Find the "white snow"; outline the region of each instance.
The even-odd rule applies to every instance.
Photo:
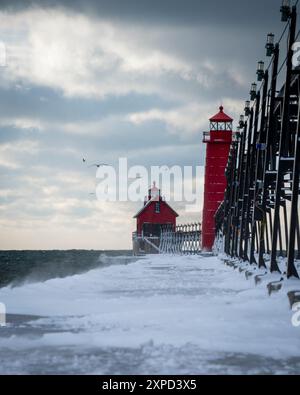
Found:
[[[295,357],[300,358],[300,327],[294,327],[291,322],[292,316],[286,292],[291,288],[300,290],[300,281],[288,282],[279,293],[268,296],[265,280],[255,287],[253,279],[247,281],[244,274],[224,265],[220,259],[213,257],[150,256],[128,265],[115,265],[71,277],[24,285],[18,288],[4,288],[0,290],[0,301],[5,303],[8,313],[37,315],[45,317],[31,323],[31,327],[44,329],[43,335],[35,337],[15,334],[3,337],[0,330],[0,348],[5,348],[9,352],[23,353],[29,350],[72,348],[75,354],[90,349],[118,349],[143,350],[143,356],[147,361],[143,373],[183,373],[228,372],[225,367],[214,368],[208,361],[234,354],[253,355],[257,358],[270,358],[280,361]],[[27,371],[25,359],[21,365],[15,366],[16,371]],[[103,372],[99,366],[87,364],[86,369]],[[279,279],[279,275],[265,277],[267,281]],[[36,351],[36,363],[42,356]],[[116,370],[106,367],[105,373]],[[250,372],[246,365],[242,371]],[[57,352],[56,357],[65,358]],[[13,369],[10,364],[6,369]],[[261,368],[253,372],[261,372]],[[80,366],[85,366],[81,360]],[[193,368],[189,367],[191,360]]]

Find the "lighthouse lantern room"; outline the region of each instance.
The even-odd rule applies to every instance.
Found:
[[[225,168],[227,164],[230,147],[232,140],[232,127],[233,119],[224,112],[223,106],[221,106],[218,113],[210,119],[210,132],[204,132],[203,141],[207,146],[206,152],[205,175],[204,196],[204,200],[202,222],[202,251],[211,251],[212,249],[215,237],[215,214],[224,197],[224,193],[226,186]]]

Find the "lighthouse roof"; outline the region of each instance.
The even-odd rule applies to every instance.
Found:
[[[232,118],[225,113],[224,113],[223,109],[224,110],[223,106],[220,106],[219,108],[219,112],[211,118],[210,119],[211,122],[232,122],[233,120]]]
[[[148,208],[153,202],[157,202],[157,199],[153,198],[155,199],[150,199],[138,212],[133,218],[136,218],[140,216],[144,211],[148,209]],[[180,215],[164,200],[160,200],[161,203],[167,207],[172,212],[175,217],[177,217]]]
[[[166,207],[172,212],[175,217],[179,216],[165,200],[161,197],[160,193],[160,189],[156,187],[156,183],[154,180],[152,187],[149,188],[149,191],[148,200],[145,204],[134,217],[135,218],[139,217],[144,211],[148,209],[151,204],[155,202],[159,202]]]

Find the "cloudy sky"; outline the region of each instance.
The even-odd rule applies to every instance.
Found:
[[[116,166],[120,157],[127,157],[130,165],[193,165],[203,165],[202,131],[207,129],[209,117],[216,112],[222,102],[227,113],[237,119],[248,96],[250,83],[255,79],[256,61],[265,58],[264,44],[267,33],[271,31],[279,35],[283,27],[280,21],[280,0],[133,0],[102,0],[28,1],[0,0],[0,41],[6,46],[6,65],[0,68],[0,249],[64,249],[75,248],[118,249],[131,247],[131,233],[134,229],[133,216],[141,203],[106,203],[97,201],[90,193],[95,191],[95,170],[83,165],[81,157],[106,162]],[[181,215],[180,222],[200,220],[200,213],[187,214],[182,204],[173,204]]]

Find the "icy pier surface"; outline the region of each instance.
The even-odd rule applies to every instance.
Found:
[[[53,374],[57,373],[128,374],[259,374],[300,374],[300,327],[294,327],[291,322],[293,313],[290,309],[285,289],[268,297],[265,282],[255,286],[253,279],[247,281],[244,274],[224,265],[217,257],[150,256],[128,265],[114,265],[61,279],[54,279],[39,283],[27,284],[17,288],[0,288],[0,301],[6,304],[9,325],[5,328],[0,328],[0,373],[34,373]]]

